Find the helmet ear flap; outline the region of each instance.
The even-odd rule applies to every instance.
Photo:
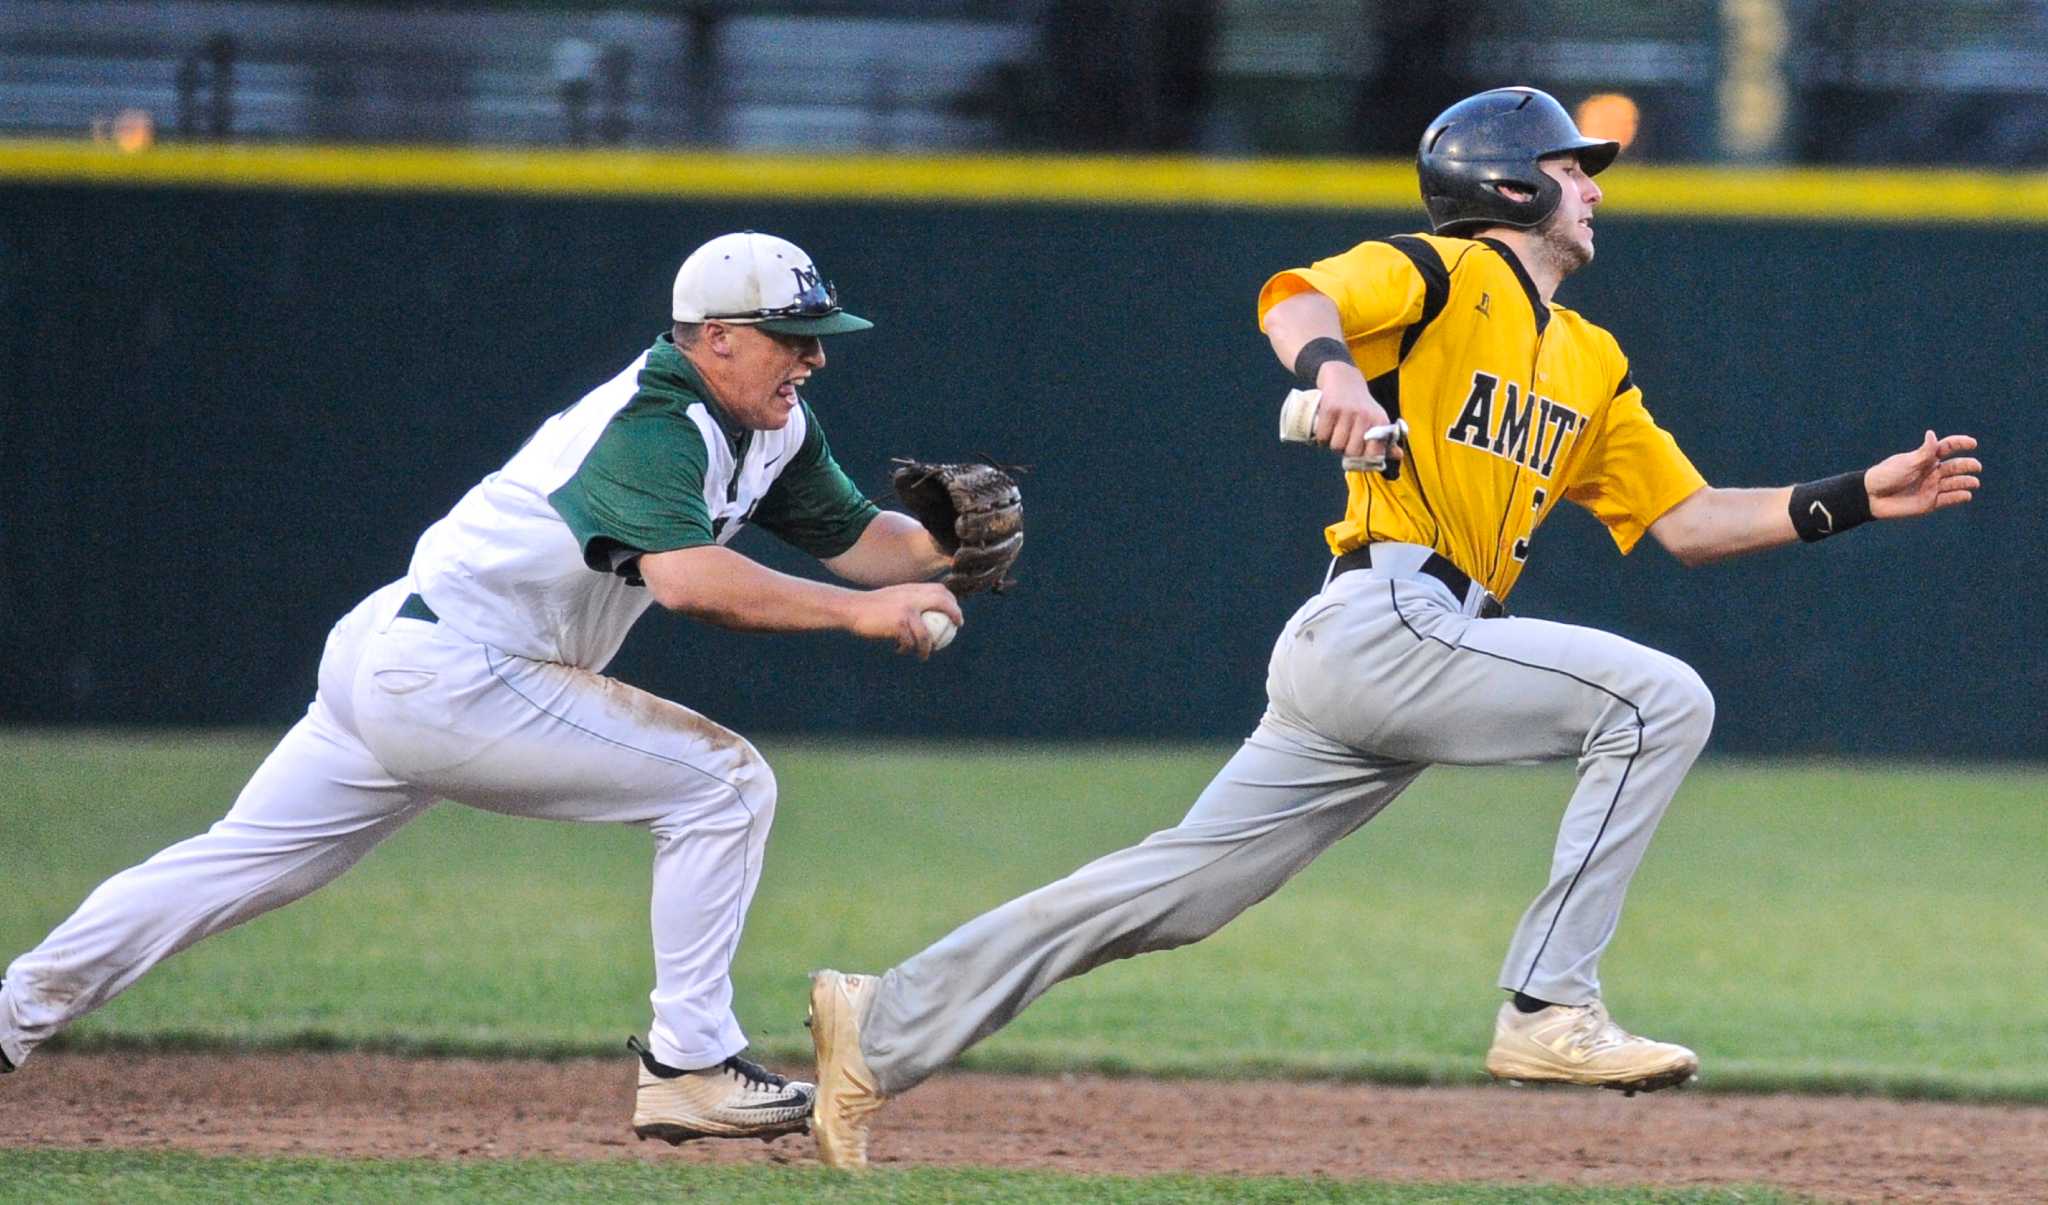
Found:
[[[1465,200],[1445,205],[1441,199],[1431,198],[1432,233],[1451,235],[1467,233],[1492,225],[1526,230],[1539,226],[1555,212],[1562,198],[1562,185],[1538,164],[1533,171],[1497,170],[1473,180]],[[1526,196],[1514,196],[1507,189]]]
[[[1532,228],[1541,224],[1555,211],[1562,198],[1562,186],[1548,172],[1541,170],[1540,161],[1532,178],[1527,180],[1514,176],[1505,176],[1487,181],[1484,186],[1497,197],[1505,208],[1500,217],[1500,224],[1524,228]],[[1511,189],[1526,195],[1526,199],[1511,196],[1503,189]]]

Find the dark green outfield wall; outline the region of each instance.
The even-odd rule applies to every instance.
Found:
[[[1253,296],[1267,273],[1415,223],[1413,215],[530,200],[25,187],[0,190],[0,721],[285,724],[309,698],[323,631],[363,593],[403,572],[415,536],[549,415],[619,369],[662,327],[673,266],[703,236],[751,225],[805,244],[877,331],[836,340],[812,396],[841,460],[865,487],[881,490],[887,456],[986,453],[1033,465],[1022,591],[969,604],[970,626],[953,650],[921,666],[845,638],[748,638],[652,615],[613,669],[748,732],[966,734],[1012,737],[1237,736],[1257,718],[1268,641],[1323,571],[1320,527],[1342,508],[1341,481],[1324,455],[1275,443],[1273,412],[1287,384],[1253,327]],[[1607,627],[1688,659],[1718,694],[1718,750],[2048,757],[2044,491],[2037,444],[2045,327],[2033,299],[2048,265],[2048,229],[1768,226],[1612,219],[1601,227],[1601,259],[1560,295],[1617,332],[1653,409],[1716,484],[1772,484],[1857,466],[1912,443],[1927,424],[1984,437],[1990,487],[1966,511],[1690,572],[1650,546],[1625,561],[1582,513],[1562,513],[1541,533],[1516,611]],[[771,539],[754,533],[742,549],[789,566]]]

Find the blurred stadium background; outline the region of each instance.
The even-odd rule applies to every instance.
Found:
[[[0,721],[18,724],[282,724],[305,704],[324,628],[366,590],[401,573],[414,536],[545,417],[629,360],[661,326],[668,277],[690,245],[730,227],[769,228],[807,245],[878,332],[836,344],[815,395],[842,462],[877,490],[887,455],[986,452],[1035,465],[1024,592],[976,610],[961,644],[922,668],[835,640],[765,641],[650,620],[616,671],[747,731],[1012,737],[1233,737],[1256,718],[1267,641],[1322,571],[1318,528],[1342,506],[1333,473],[1270,437],[1283,378],[1252,328],[1251,298],[1268,272],[1421,223],[1406,160],[1426,119],[1462,94],[1507,82],[1544,86],[1630,150],[1611,176],[1601,259],[1560,295],[1618,333],[1654,410],[1716,483],[1757,484],[1820,476],[1910,445],[1925,424],[1984,437],[1989,488],[1968,511],[1704,571],[1620,561],[1589,519],[1563,513],[1546,528],[1517,610],[1610,627],[1694,661],[1720,696],[1720,751],[2048,758],[2048,624],[2034,599],[2047,501],[2031,453],[2044,323],[2034,298],[2048,258],[2048,3],[2043,0],[1166,0],[697,0],[691,4],[11,1],[0,9],[0,592]]]
[[[1618,93],[1596,116],[1626,125],[1647,112],[1634,154],[1654,161],[2040,166],[2048,162],[2048,5],[2038,0],[921,0],[683,0],[674,4],[537,0],[297,3],[14,0],[0,16],[0,129],[22,133],[136,138],[144,121],[156,138],[679,147],[1179,151],[1213,155],[1406,155],[1425,122],[1450,99],[1511,79],[1570,96]]]

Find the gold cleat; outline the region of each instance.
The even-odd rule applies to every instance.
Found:
[[[850,1172],[866,1170],[870,1117],[886,1100],[860,1049],[860,1023],[880,981],[877,977],[822,970],[812,975],[809,1020],[816,1055],[818,1082],[812,1128],[823,1164]]]

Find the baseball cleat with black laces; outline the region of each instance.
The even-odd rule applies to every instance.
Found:
[[[785,1134],[806,1132],[814,1095],[813,1084],[789,1080],[735,1054],[718,1065],[693,1071],[669,1067],[657,1061],[636,1037],[626,1042],[640,1061],[633,1131],[642,1140],[653,1138],[676,1144],[695,1138],[759,1138],[767,1142]]]

